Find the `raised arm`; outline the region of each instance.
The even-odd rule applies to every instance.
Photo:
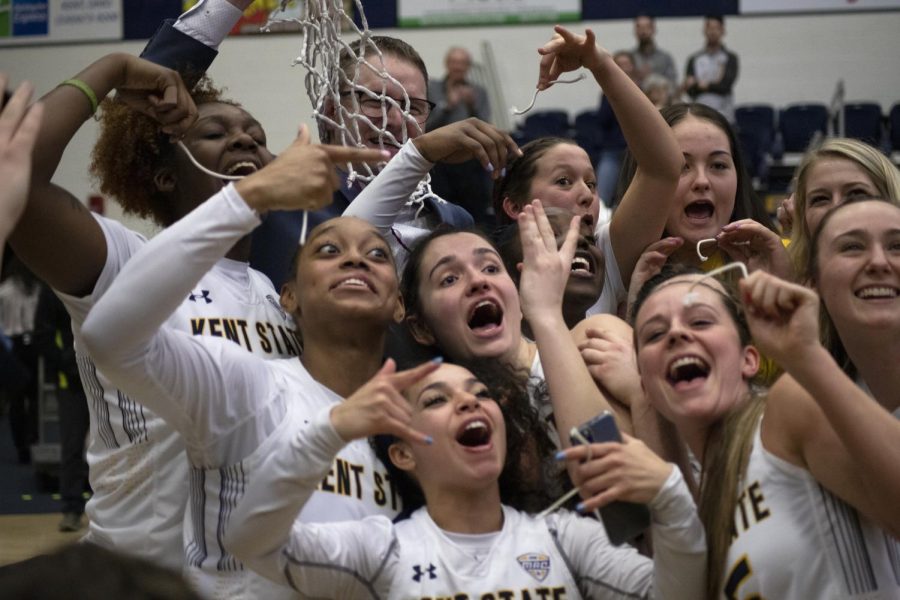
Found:
[[[519,288],[523,313],[534,335],[548,388],[557,431],[563,448],[570,446],[569,431],[605,410],[611,410],[609,402],[596,385],[563,318],[562,305],[565,287],[570,271],[578,234],[578,218],[574,217],[563,246],[557,250],[556,240],[539,200],[535,200],[532,204],[524,207],[518,221],[524,259]]]
[[[29,82],[21,84],[0,112],[0,181],[4,182],[0,192],[0,263],[2,263],[3,251],[8,237],[23,212],[28,195],[32,161],[32,151],[38,132],[43,114],[43,105],[39,104],[28,107],[33,88]],[[6,90],[6,76],[0,72],[0,90]]]
[[[207,71],[218,53],[218,47],[241,17],[243,11],[251,5],[253,0],[201,0],[175,21],[165,20],[141,53],[141,57],[147,60],[178,71],[193,78],[198,77]]]
[[[819,482],[895,535],[900,534],[900,437],[900,422],[858,387],[841,369],[818,340],[818,296],[807,288],[780,280],[760,270],[740,285],[754,339],[760,350],[777,361],[788,372],[771,388],[763,426],[763,443],[796,464],[806,467]]]
[[[583,35],[576,35],[557,25],[554,38],[539,50],[542,55],[538,88],[543,89],[562,73],[582,67],[589,69],[611,105],[620,125],[626,141],[638,165],[637,171],[612,218],[610,225],[610,239],[623,282],[630,281],[632,271],[644,249],[650,244],[660,239],[674,197],[683,164],[682,153],[671,129],[640,88],[619,68],[606,50],[596,45],[593,32],[589,29]]]
[[[252,385],[253,372],[234,374],[228,370],[239,370],[223,351],[205,351],[196,347],[201,342],[184,335],[180,341],[172,334],[166,334],[163,324],[189,294],[199,279],[242,238],[260,223],[258,212],[287,207],[314,210],[328,203],[337,184],[332,161],[348,157],[362,162],[382,159],[379,151],[333,148],[331,154],[324,147],[311,145],[305,126],[296,141],[274,161],[252,175],[227,187],[151,240],[128,262],[107,292],[92,309],[82,328],[84,345],[95,361],[120,388],[136,396],[182,431],[190,425],[192,409],[172,402],[160,407],[156,403],[171,399],[192,399],[197,406],[211,398],[232,393],[228,386]],[[171,360],[176,353],[187,356],[183,361]]]
[[[473,159],[477,160],[496,178],[505,167],[508,155],[519,151],[518,147],[508,134],[474,117],[438,128],[407,142],[376,177],[353,201],[344,212],[344,216],[355,216],[369,221],[383,233],[388,231],[420,181],[437,162],[458,163]]]
[[[94,112],[97,103],[117,87],[135,108],[153,116],[169,131],[176,133],[184,131],[196,117],[196,109],[181,80],[175,72],[122,53],[114,53],[101,58],[68,81],[44,96],[41,101],[45,108],[45,115],[33,152],[33,166],[29,201],[20,221],[10,238],[11,245],[23,261],[42,279],[58,291],[82,297],[92,290],[106,260],[106,243],[101,229],[89,212],[75,197],[50,182],[64,150],[80,127]]]

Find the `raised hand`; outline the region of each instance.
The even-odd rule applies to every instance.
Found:
[[[179,74],[175,71],[126,53],[115,53],[106,58],[115,62],[118,76],[113,87],[117,89],[117,98],[137,110],[151,117],[160,123],[164,132],[173,135],[182,135],[197,119],[197,109]]]
[[[523,255],[523,262],[519,288],[523,315],[530,320],[548,312],[562,317],[562,302],[577,244],[580,226],[580,216],[573,216],[562,247],[558,248],[555,235],[545,213],[540,200],[534,200],[532,204],[524,206],[518,220],[519,232]]]
[[[563,73],[585,67],[593,72],[601,67],[604,58],[609,56],[609,52],[595,44],[595,36],[591,29],[586,29],[584,35],[575,34],[563,27],[558,25],[553,28],[555,33],[552,39],[540,48],[538,52],[541,56],[537,88],[541,91],[550,87],[550,82],[555,80]]]
[[[0,258],[8,236],[18,221],[25,207],[31,176],[32,152],[43,116],[43,106],[39,103],[28,106],[34,89],[31,83],[25,81],[17,89],[0,113],[0,179],[3,183],[0,189]],[[7,77],[0,72],[0,90],[6,90]]]
[[[612,442],[572,446],[559,454],[569,463],[569,473],[583,500],[580,509],[585,513],[601,507],[613,501],[619,500],[646,504],[651,502],[662,488],[674,467],[660,458],[641,441],[622,432],[623,443]]]
[[[426,444],[431,442],[430,437],[410,426],[412,410],[410,403],[402,396],[402,391],[436,370],[439,366],[439,362],[430,361],[409,370],[397,372],[396,365],[392,359],[388,359],[379,371],[365,384],[331,411],[331,422],[337,433],[346,441],[381,434],[390,434],[408,441]]]
[[[353,163],[377,163],[390,159],[389,154],[384,151],[343,146],[310,144],[310,135],[307,127],[303,125],[293,143],[268,165],[236,183],[235,187],[247,204],[259,212],[271,210],[317,210],[331,203],[333,194],[340,184],[335,168],[336,164]]]
[[[740,281],[740,291],[754,343],[760,351],[788,369],[794,360],[804,360],[804,353],[819,346],[819,297],[815,292],[805,287],[785,281],[762,271],[756,271],[747,278]]]
[[[752,219],[743,219],[726,225],[716,237],[718,245],[728,256],[747,265],[750,271],[763,270],[784,279],[793,279],[793,270],[789,256],[778,234]]]
[[[629,287],[627,305],[627,313],[629,320],[632,315],[632,308],[640,290],[648,280],[659,273],[671,255],[683,245],[684,240],[679,237],[665,237],[649,245],[640,256],[633,269]]]
[[[473,117],[446,125],[417,137],[412,141],[424,158],[430,162],[443,162],[453,164],[475,159],[496,179],[500,177],[501,172],[506,166],[509,154],[521,154],[518,146],[507,133],[479,119]]]
[[[781,202],[776,211],[776,216],[782,230],[782,234],[785,238],[791,235],[793,227],[793,222],[795,211],[794,204],[795,202],[793,193],[790,196]]]
[[[626,406],[630,406],[632,399],[643,393],[632,339],[612,331],[590,328],[585,331],[585,339],[579,343],[578,348],[587,367],[598,387],[609,397]]]

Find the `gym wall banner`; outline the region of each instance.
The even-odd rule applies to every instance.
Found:
[[[122,0],[0,0],[0,45],[16,45],[84,41],[122,40]]]
[[[581,0],[399,0],[397,19],[399,27],[417,27],[463,25],[495,25],[527,23],[576,21],[581,19]]]
[[[281,0],[255,0],[244,12],[240,19],[230,32],[231,35],[243,35],[263,33],[262,29],[268,22],[270,15],[283,19],[298,18],[304,13],[304,2],[300,0],[293,0],[287,4],[283,11],[279,11]],[[295,31],[299,28],[288,24],[278,24],[273,27],[273,31]],[[198,0],[183,0],[182,5],[183,12],[197,4]]]
[[[834,12],[845,11],[900,9],[900,1],[896,0],[739,0],[739,10],[742,14],[765,13],[792,13],[830,11]]]

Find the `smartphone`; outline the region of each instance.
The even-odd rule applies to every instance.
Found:
[[[611,542],[615,545],[620,545],[638,536],[650,526],[651,519],[648,507],[643,504],[621,501],[615,501],[595,511],[595,515],[602,521]],[[616,442],[623,442],[612,412],[605,411],[578,427],[578,431],[581,437],[591,443]],[[573,445],[582,443],[578,436],[572,435],[571,440]]]

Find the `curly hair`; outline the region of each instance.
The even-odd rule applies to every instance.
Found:
[[[498,360],[481,360],[470,363],[456,363],[468,370],[487,386],[500,407],[506,426],[507,447],[504,466],[499,477],[500,496],[503,503],[524,512],[537,512],[550,504],[564,485],[565,472],[560,469],[553,458],[556,448],[549,435],[548,425],[541,420],[530,399],[531,393],[545,393],[545,389],[536,389],[530,384],[528,374],[522,370],[516,370]],[[398,439],[389,435],[380,435],[369,441],[389,473],[403,502],[403,511],[398,518],[404,518],[426,504],[423,492],[413,477],[395,466],[389,458],[388,449]]]
[[[156,188],[154,178],[159,169],[174,164],[175,146],[161,130],[157,122],[114,98],[108,98],[101,103],[100,132],[92,152],[90,170],[92,176],[99,184],[101,192],[115,198],[125,212],[153,220],[165,227],[177,220],[169,196]],[[213,85],[210,79],[203,77],[192,90],[191,96],[196,105],[211,103],[222,103],[240,106],[234,102],[223,98],[221,90]]]

